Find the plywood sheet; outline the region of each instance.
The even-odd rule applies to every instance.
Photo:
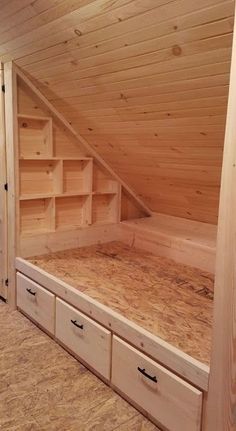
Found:
[[[202,271],[176,263],[169,259],[155,256],[149,253],[134,249],[118,242],[113,242],[108,244],[70,250],[32,258],[29,261],[111,308],[136,323],[197,359],[208,364],[210,356],[213,300],[213,276]]]

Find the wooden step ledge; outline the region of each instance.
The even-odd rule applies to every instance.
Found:
[[[121,240],[126,243],[140,249],[148,251],[154,254],[171,258],[178,262],[198,268],[213,273],[215,272],[216,239],[217,237],[217,226],[209,224],[161,214],[154,214],[153,216],[134,220],[125,221],[121,223]]]

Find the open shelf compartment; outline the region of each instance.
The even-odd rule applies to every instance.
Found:
[[[56,197],[56,230],[71,230],[76,228],[85,227],[91,224],[91,195],[87,195],[83,196]]]
[[[119,189],[119,185],[117,181],[113,179],[108,175],[110,174],[106,172],[105,169],[95,164],[94,163],[93,170],[93,191],[95,194],[104,193],[118,193]]]
[[[37,199],[22,201],[20,203],[20,231],[21,235],[28,234],[35,234],[40,233],[49,232],[54,230],[54,198],[42,198],[41,199]]]
[[[31,157],[35,158],[52,157],[53,153],[52,142],[52,119],[45,117],[37,117],[22,115],[18,115],[18,122],[19,144],[19,158],[27,158]]]
[[[92,189],[92,159],[83,159],[79,160],[63,160],[63,191],[65,194],[70,193],[91,193]]]
[[[92,223],[95,224],[105,224],[114,223],[118,222],[118,213],[119,215],[118,207],[118,195],[114,193],[115,194],[109,194],[103,193],[105,194],[101,194],[93,195],[92,204]]]
[[[59,194],[62,192],[61,179],[61,161],[49,160],[20,160],[19,175],[19,181],[20,197],[31,197],[40,195],[45,196],[52,194]]]

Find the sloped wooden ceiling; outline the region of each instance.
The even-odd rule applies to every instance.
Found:
[[[219,190],[229,78],[234,6],[234,1],[210,0],[19,0],[1,0],[0,5],[0,56],[2,61],[14,60],[73,125],[96,149],[123,179],[140,195],[153,211],[161,212],[213,223],[217,221]]]

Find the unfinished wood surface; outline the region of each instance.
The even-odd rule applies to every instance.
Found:
[[[77,310],[58,298],[56,300],[56,320],[55,335],[58,340],[72,352],[91,367],[108,381],[110,380],[111,358],[111,332],[106,329]]]
[[[17,274],[17,307],[36,322],[47,331],[54,336],[55,330],[55,296],[46,290],[33,281],[21,274]]]
[[[47,289],[61,299],[70,304],[108,329],[155,360],[163,364],[177,374],[197,387],[205,391],[208,390],[209,366],[185,353],[181,350],[162,339],[126,317],[83,292],[67,283],[26,260],[18,257],[16,259],[16,269],[23,274]]]
[[[5,282],[7,278],[7,198],[6,191],[4,186],[7,181],[6,174],[6,145],[5,128],[5,124],[4,93],[0,91],[0,186],[1,184],[0,191],[0,296],[5,299],[7,298],[7,288]],[[0,86],[4,85],[3,84],[3,66],[0,62]]]
[[[128,184],[132,186],[152,210],[215,224],[217,217],[220,179],[229,79],[234,9],[234,0],[147,0],[118,0],[114,2],[107,0],[89,0],[36,2],[30,5],[26,0],[18,4],[12,0],[2,9],[0,37],[0,54],[4,62],[14,59],[52,103]]]
[[[178,262],[193,266],[215,274],[215,263],[216,247],[217,227],[214,225],[189,220],[161,214],[153,214],[152,217],[148,217],[125,221],[121,225],[121,238],[123,242],[133,246],[153,253],[159,255],[171,258]]]
[[[77,361],[72,357],[27,319],[18,312],[11,312],[8,306],[0,302],[0,324],[2,331],[0,342],[0,357],[1,371],[0,396],[1,408],[0,425],[2,431],[43,431],[56,431],[61,430],[76,431],[80,429],[84,431],[128,431],[159,431],[156,427],[146,419]]]
[[[98,165],[108,173],[108,175],[115,179],[126,191],[136,202],[142,211],[143,211],[147,214],[151,214],[150,210],[143,201],[122,179],[111,167],[98,153],[80,133],[79,134],[73,126],[72,128],[72,122],[66,120],[66,119],[52,104],[43,94],[22,71],[14,63],[14,70],[18,78],[18,82],[23,82],[23,86],[27,88],[30,92],[33,98],[37,99],[37,104],[45,110],[46,110],[53,119],[68,135],[78,146],[82,147],[84,151],[88,153],[88,155],[92,156]]]
[[[149,358],[119,338],[115,336],[113,337],[112,362],[112,382],[119,390],[145,410],[148,414],[169,431],[200,431],[201,427],[202,396],[201,392]]]
[[[37,243],[40,243],[40,235],[47,232],[54,234],[54,239],[60,243],[59,232],[64,231],[74,231],[93,225],[106,225],[120,222],[121,187],[117,179],[113,177],[111,171],[100,164],[96,158],[88,157],[89,152],[88,148],[83,146],[76,133],[71,131],[71,127],[54,109],[50,110],[50,106],[46,99],[42,99],[37,90],[22,78],[17,69],[17,94],[19,157],[19,180],[19,187],[20,211],[19,215],[20,225],[20,248],[26,248],[22,244],[25,236],[37,237]]]
[[[107,306],[154,334],[175,346],[196,359],[208,364],[210,359],[213,292],[213,276],[196,269],[178,264],[171,260],[135,250],[120,243],[106,244],[65,251],[28,259],[29,261]]]
[[[7,299],[12,308],[15,308],[16,304],[16,291],[15,268],[14,258],[18,253],[20,228],[19,211],[19,179],[18,156],[18,135],[17,112],[17,79],[11,62],[4,65],[5,98],[5,116],[6,138],[6,152],[7,174],[8,193],[7,194],[7,221],[8,243],[8,259],[7,268],[9,288],[7,294]]]
[[[212,352],[210,382],[206,414],[206,418],[204,430],[209,431],[234,431],[236,428],[236,273],[235,269],[236,261],[236,198],[235,194],[236,174],[236,127],[235,123],[236,111],[236,83],[235,79],[236,69],[236,23],[234,29],[234,37],[229,99],[226,129],[222,177],[220,203],[216,266],[215,293],[214,311],[213,342]]]

